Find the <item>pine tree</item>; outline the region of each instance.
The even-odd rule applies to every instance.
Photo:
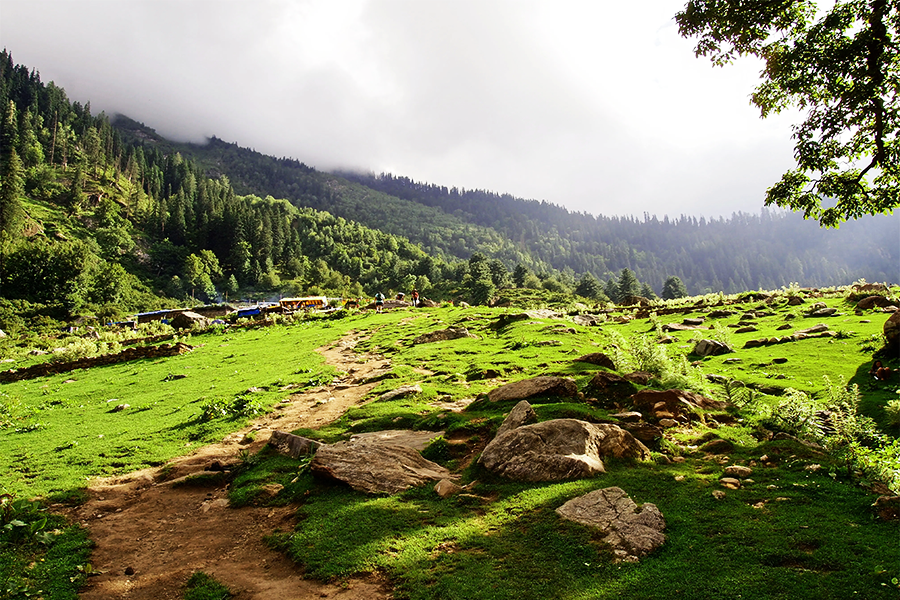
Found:
[[[2,179],[0,179],[0,234],[6,239],[14,239],[19,235],[24,214],[21,197],[24,193],[23,165],[14,149],[10,149],[2,170]]]
[[[681,298],[687,296],[687,291],[685,286],[681,279],[675,275],[667,279],[664,285],[662,293],[662,298],[666,300]]]
[[[641,289],[640,284],[634,273],[629,268],[625,268],[621,271],[617,286],[618,294],[618,301],[621,301],[630,296],[636,296],[640,295]]]

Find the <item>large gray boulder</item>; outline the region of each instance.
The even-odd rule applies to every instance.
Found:
[[[557,419],[510,429],[495,438],[487,445],[478,462],[495,475],[518,481],[557,481],[592,476],[605,472],[603,457],[649,459],[651,453],[643,444],[626,431],[613,424],[595,424],[573,419]]]
[[[559,507],[556,511],[562,518],[579,523],[588,527],[598,529],[605,534],[603,541],[611,546],[618,562],[634,562],[651,552],[665,542],[666,536],[662,533],[666,526],[665,519],[657,507],[650,502],[638,507],[622,489],[617,486],[598,490],[571,500]]]
[[[555,396],[570,398],[577,395],[577,387],[574,380],[569,378],[550,376],[541,376],[510,383],[496,388],[488,393],[488,401],[493,402],[500,402],[518,400],[539,396]]]
[[[371,494],[393,494],[428,483],[452,478],[451,473],[445,468],[424,458],[418,451],[407,446],[365,438],[341,442],[324,446],[319,449],[310,465],[311,470],[315,475],[341,481],[348,484],[355,490]]]

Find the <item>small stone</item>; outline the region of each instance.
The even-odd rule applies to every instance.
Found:
[[[685,476],[683,475],[678,475],[674,477],[675,481],[681,482],[685,480]]]
[[[739,465],[732,465],[725,468],[724,472],[725,476],[729,477],[733,477],[741,479],[744,479],[748,477],[752,474],[752,470],[748,467]]]
[[[131,567],[129,566],[124,570],[124,574],[128,576],[134,575],[135,574],[135,570]]]
[[[715,499],[720,500],[724,499],[726,497],[726,493],[724,491],[720,490],[713,490],[712,495]]]
[[[462,488],[458,485],[447,479],[442,479],[434,486],[434,490],[441,498],[446,499],[458,493]]]
[[[659,422],[660,427],[669,428],[676,427],[678,424],[678,422],[671,418],[662,418]]]
[[[731,489],[741,489],[741,483],[739,479],[728,477],[724,477],[720,479],[720,484],[724,487]]]

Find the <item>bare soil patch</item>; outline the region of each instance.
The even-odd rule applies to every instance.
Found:
[[[294,526],[295,507],[260,507],[228,508],[226,482],[199,485],[171,485],[173,480],[206,470],[213,464],[227,465],[237,461],[241,450],[258,451],[268,440],[272,430],[290,431],[300,427],[319,427],[340,417],[350,406],[360,403],[377,383],[367,383],[391,367],[383,358],[356,354],[353,349],[359,339],[352,334],[332,346],[319,349],[328,363],[348,374],[330,385],[290,396],[277,410],[217,443],[171,461],[162,467],[95,481],[89,486],[89,501],[73,509],[68,516],[87,527],[96,546],[92,559],[94,574],[79,595],[85,600],[162,600],[182,598],[184,584],[193,571],[203,570],[230,588],[238,600],[274,600],[320,598],[337,598],[347,600],[392,598],[388,584],[377,576],[327,583],[304,579],[302,568],[281,553],[269,549],[261,538],[277,529],[288,530]]]

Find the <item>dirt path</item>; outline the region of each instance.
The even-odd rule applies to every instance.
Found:
[[[221,465],[235,462],[242,448],[254,453],[266,443],[272,430],[290,431],[299,427],[319,427],[339,417],[349,407],[358,403],[377,384],[364,381],[390,368],[384,358],[359,356],[352,351],[358,339],[350,336],[329,347],[319,349],[329,363],[348,375],[332,385],[292,396],[274,412],[243,430],[227,436],[222,443],[207,446],[190,455],[175,459],[161,469],[150,469],[95,482],[89,489],[90,500],[73,511],[70,516],[88,528],[96,545],[91,564],[101,574],[90,577],[80,596],[83,600],[161,600],[182,598],[184,584],[193,571],[203,570],[230,588],[238,600],[288,600],[312,598],[333,598],[347,600],[392,598],[389,587],[375,576],[330,585],[303,579],[301,568],[285,556],[266,547],[261,538],[276,529],[289,530],[294,526],[294,507],[257,508],[228,509],[225,484],[205,486],[172,486],[169,481],[204,470],[217,460]],[[253,430],[255,440],[248,444],[245,435]]]

